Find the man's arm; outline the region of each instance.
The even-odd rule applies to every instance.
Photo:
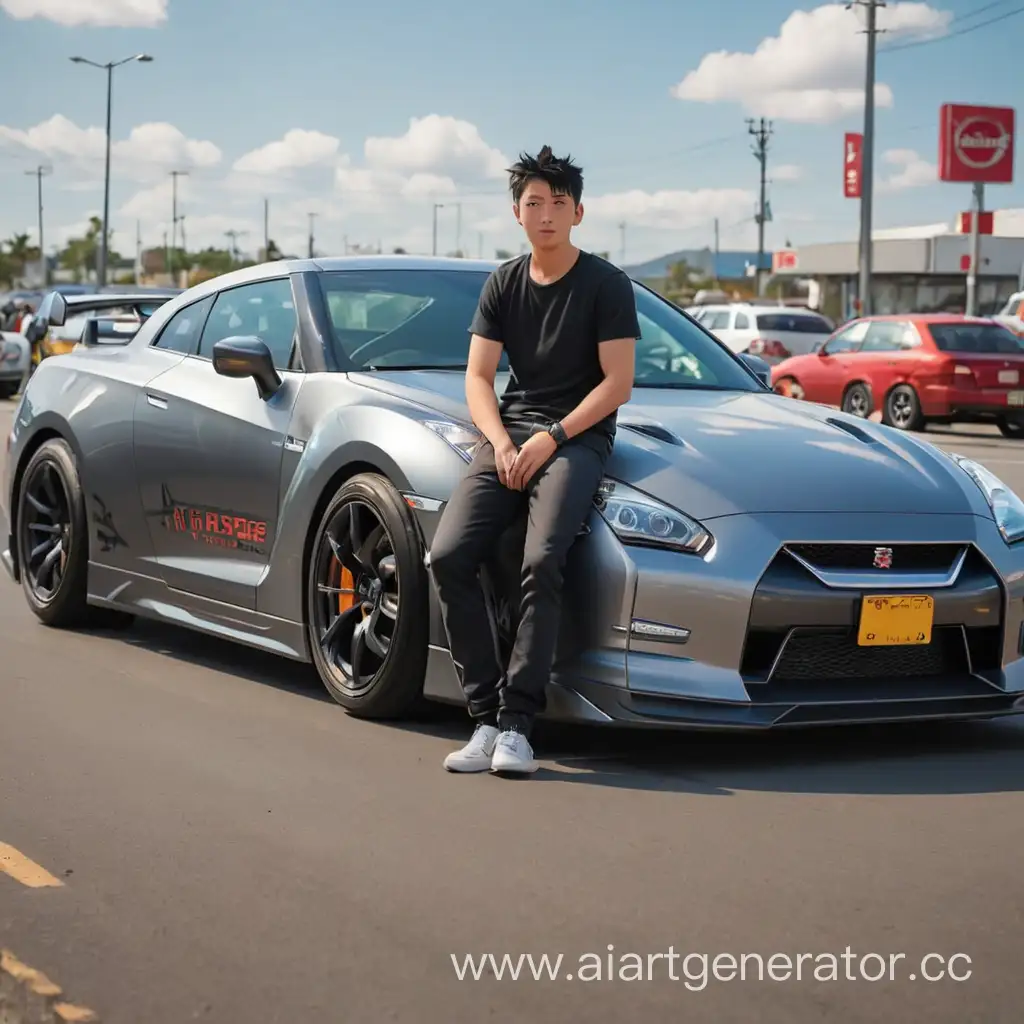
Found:
[[[466,399],[473,422],[491,444],[496,453],[514,445],[501,419],[494,383],[503,348],[501,342],[474,333],[471,338],[466,378]]]
[[[561,422],[567,436],[572,437],[602,421],[630,399],[634,380],[635,364],[635,338],[626,337],[600,342],[599,356],[604,378]]]
[[[597,300],[597,338],[599,345],[599,357],[604,379],[561,422],[568,436],[572,437],[590,428],[614,412],[631,398],[635,369],[635,341],[640,335],[633,284],[624,273],[619,272],[609,277],[601,286]]]

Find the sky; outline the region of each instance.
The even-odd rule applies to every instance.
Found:
[[[132,258],[137,243],[159,247],[172,228],[172,180],[188,247],[227,247],[233,231],[241,252],[254,255],[263,242],[266,200],[271,238],[288,253],[306,253],[312,212],[316,253],[335,255],[357,245],[430,253],[436,212],[438,251],[492,257],[498,247],[518,252],[525,238],[512,213],[505,169],[522,150],[535,153],[545,144],[583,165],[584,218],[574,237],[579,246],[631,264],[680,249],[714,246],[716,218],[721,248],[755,250],[758,171],[746,118],[770,118],[767,248],[856,239],[860,203],[842,196],[843,133],[863,130],[865,10],[831,2],[796,5],[789,0],[516,0],[374,0],[0,0],[0,239],[25,231],[38,240],[35,167],[43,166],[46,249],[82,232],[90,216],[102,214],[107,73],[69,59],[79,55],[100,64],[147,52],[153,63],[128,62],[113,72],[111,214],[114,247]],[[951,101],[1024,108],[1020,61],[1024,0],[952,0],[934,3],[891,2],[879,11],[874,222],[877,228],[948,222],[970,203],[970,187],[936,180],[939,107]],[[1016,184],[987,189],[989,208],[1024,207],[1024,174],[1017,160]]]

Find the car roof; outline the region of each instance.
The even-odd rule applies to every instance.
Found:
[[[957,323],[976,323],[981,324],[994,322],[991,317],[972,317],[961,314],[943,313],[904,313],[902,314],[880,314],[856,318],[854,319],[869,322],[907,322],[928,324]]]

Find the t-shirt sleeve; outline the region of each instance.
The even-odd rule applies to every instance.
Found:
[[[491,340],[503,342],[501,314],[501,281],[496,270],[489,276],[483,287],[476,311],[469,327],[469,332]]]
[[[617,272],[608,276],[600,285],[597,300],[597,341],[602,342],[625,338],[639,339],[641,335],[638,319],[634,289],[631,281],[627,275],[621,272]]]

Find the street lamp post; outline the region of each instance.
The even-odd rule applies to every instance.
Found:
[[[79,56],[71,57],[70,60],[75,63],[88,65],[107,72],[106,139],[106,151],[103,222],[102,235],[100,242],[100,259],[97,274],[97,286],[102,287],[106,285],[108,250],[111,143],[112,85],[114,68],[130,62],[152,62],[153,57],[147,54],[137,54],[116,62],[98,63]]]

